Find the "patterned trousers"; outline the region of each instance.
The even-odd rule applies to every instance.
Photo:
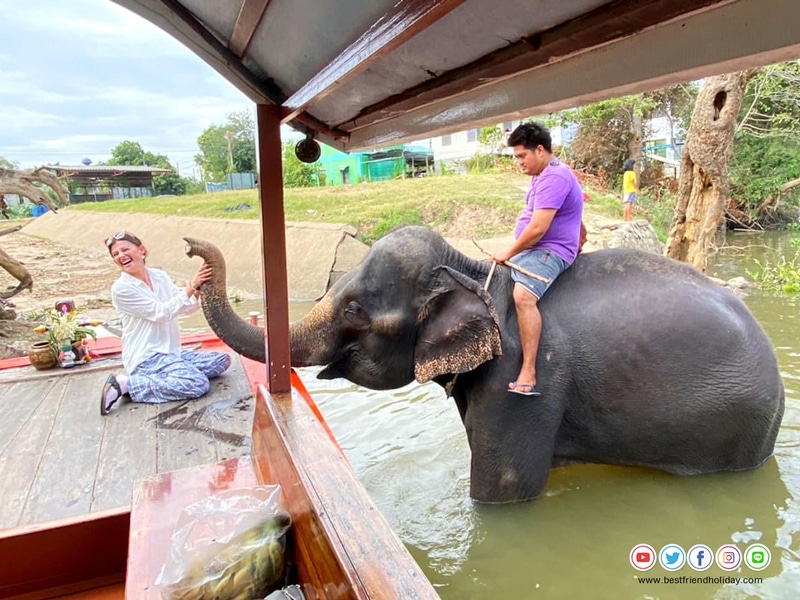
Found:
[[[218,352],[205,352],[183,351],[180,356],[157,354],[141,363],[129,377],[128,392],[132,401],[155,404],[181,400],[195,399],[209,392],[209,379],[220,375],[230,367],[231,359],[229,354]]]

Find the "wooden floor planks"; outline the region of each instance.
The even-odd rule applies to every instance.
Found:
[[[99,393],[109,371],[74,368],[70,373],[55,369],[50,377],[43,377],[43,372],[31,377],[30,368],[19,370],[20,376],[16,381],[7,371],[0,385],[0,529],[51,520],[130,505],[132,486],[136,481],[154,474],[250,454],[253,401],[239,358],[234,356],[231,369],[221,377],[211,381],[210,393],[196,401],[151,405],[122,402],[105,418],[99,414]]]

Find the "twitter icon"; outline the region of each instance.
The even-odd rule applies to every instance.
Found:
[[[673,572],[677,571],[683,567],[686,561],[686,554],[684,550],[680,545],[674,544],[667,544],[660,550],[658,558],[661,565],[665,570]]]

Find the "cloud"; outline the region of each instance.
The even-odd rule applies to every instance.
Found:
[[[138,141],[146,151],[162,154],[189,167],[198,151],[196,140],[211,125],[224,123],[229,112],[255,109],[251,102],[194,54],[161,30],[130,12],[106,0],[38,0],[33,3],[7,3],[0,26],[0,39],[4,41],[0,56],[0,155],[27,167],[50,162],[77,163],[86,155],[96,161],[107,159],[111,149],[124,140]]]

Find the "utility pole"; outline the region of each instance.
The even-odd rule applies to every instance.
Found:
[[[227,141],[228,159],[228,166],[229,164],[228,172],[229,174],[234,172],[232,153],[232,139],[235,135],[233,131],[227,130],[224,135]]]

